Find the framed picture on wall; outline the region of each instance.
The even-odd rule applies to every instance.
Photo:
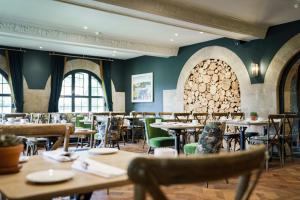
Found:
[[[142,74],[132,75],[131,90],[131,101],[134,102],[153,102],[153,74],[152,72],[150,73],[146,73]]]

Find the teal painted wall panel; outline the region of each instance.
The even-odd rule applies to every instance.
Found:
[[[48,52],[42,51],[26,50],[23,57],[23,74],[26,80],[29,89],[44,89],[51,72],[50,60],[50,56]]]
[[[292,37],[300,32],[300,21],[298,21],[276,26],[270,28],[265,39],[253,40],[249,42],[240,42],[232,39],[224,38],[188,46],[180,48],[177,56],[168,58],[161,58],[148,56],[144,56],[123,61],[123,65],[125,66],[125,70],[123,78],[117,79],[114,81],[118,81],[124,84],[124,90],[126,93],[125,101],[126,108],[126,112],[129,112],[133,110],[138,111],[162,111],[163,105],[163,90],[176,89],[178,77],[182,68],[188,59],[196,52],[202,48],[210,46],[221,46],[230,49],[239,56],[247,68],[250,78],[252,84],[263,83],[265,73],[272,59],[281,46]],[[151,103],[131,103],[131,75],[143,73],[147,73],[152,71],[154,74],[154,101]],[[251,77],[251,63],[258,63],[260,66],[261,74],[257,77]]]

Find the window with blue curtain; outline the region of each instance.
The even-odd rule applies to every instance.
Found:
[[[12,104],[11,91],[10,86],[8,82],[8,77],[6,73],[1,70],[0,71],[0,113],[11,113],[12,109]]]
[[[105,111],[105,100],[104,100],[101,80],[93,73],[85,70],[75,70],[66,74],[62,85],[61,93],[59,101],[59,112],[101,112]]]

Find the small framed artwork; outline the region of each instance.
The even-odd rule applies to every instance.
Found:
[[[142,74],[132,75],[131,90],[131,100],[133,103],[138,102],[153,102],[153,74],[152,72],[150,73],[146,73]]]

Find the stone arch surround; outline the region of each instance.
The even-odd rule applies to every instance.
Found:
[[[298,34],[289,39],[279,50],[275,55],[272,60],[266,72],[264,84],[264,88],[265,90],[269,90],[270,92],[267,97],[265,94],[263,97],[268,105],[270,105],[269,109],[271,113],[272,112],[279,112],[279,94],[278,90],[280,82],[281,75],[285,67],[289,60],[299,52],[300,52],[300,33],[298,33]]]
[[[176,106],[178,111],[184,111],[184,99],[183,101],[184,87],[185,83],[194,67],[200,62],[209,59],[217,59],[221,60],[225,62],[230,66],[231,66],[233,71],[237,76],[238,81],[240,85],[241,99],[241,110],[246,113],[251,112],[251,107],[254,108],[256,105],[251,106],[251,99],[247,96],[251,95],[252,96],[250,88],[252,87],[246,66],[244,64],[240,58],[236,54],[230,50],[226,48],[218,46],[210,46],[201,49],[192,55],[185,64],[182,69],[177,83],[176,96],[177,101]]]
[[[79,69],[84,69],[89,71],[93,73],[98,77],[101,79],[99,75],[100,75],[100,69],[99,64],[96,63],[92,61],[84,59],[73,59],[66,62],[64,70],[64,74],[66,74],[71,71]]]

